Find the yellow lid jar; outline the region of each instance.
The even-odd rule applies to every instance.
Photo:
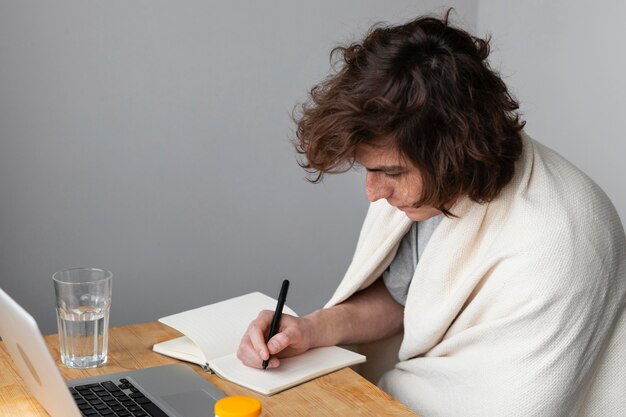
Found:
[[[262,414],[262,407],[260,402],[255,398],[244,396],[230,396],[221,399],[216,402],[214,409],[215,417],[260,417]]]

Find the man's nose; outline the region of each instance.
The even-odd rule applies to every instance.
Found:
[[[374,202],[382,198],[386,198],[390,196],[391,192],[391,188],[384,184],[378,177],[375,173],[368,172],[366,175],[366,193],[367,197],[370,202]]]

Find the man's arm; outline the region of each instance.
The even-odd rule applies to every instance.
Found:
[[[276,357],[287,357],[297,355],[311,348],[341,344],[363,343],[383,338],[402,331],[404,307],[400,305],[392,298],[380,277],[376,282],[366,289],[355,294],[344,302],[330,308],[317,310],[310,314],[300,318],[283,314],[279,331],[267,344],[265,338],[274,313],[270,311],[263,311],[250,325],[240,344],[237,354],[238,358],[245,364],[252,367],[260,367],[262,361],[273,355],[269,363],[269,368],[279,366],[280,362]]]
[[[389,293],[382,279],[380,277],[376,282],[366,289],[355,294],[344,302],[330,308],[317,310],[303,318],[310,321],[315,330],[312,335],[312,347],[336,345],[341,344],[358,344],[378,340],[397,333],[403,329],[403,321],[404,307],[396,302]]]

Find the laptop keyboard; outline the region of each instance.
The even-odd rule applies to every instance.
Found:
[[[111,417],[115,416],[124,417],[168,417],[165,413],[146,397],[126,379],[122,378],[117,384],[112,381],[108,381],[77,386],[69,388],[72,395],[77,405],[83,416],[90,417],[98,417],[102,416]]]

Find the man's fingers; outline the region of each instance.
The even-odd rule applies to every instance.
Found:
[[[272,316],[272,311],[265,310],[260,312],[256,320],[253,321],[250,325],[247,333],[253,349],[259,356],[262,360],[266,360],[269,358],[269,354],[265,338],[265,333],[267,333]]]
[[[268,350],[263,333],[260,329],[254,328],[249,330],[249,336],[251,344],[251,348],[264,360],[268,358],[269,354]]]
[[[291,341],[286,332],[282,332],[278,333],[268,341],[267,346],[269,350],[269,353],[273,355],[278,353],[287,347],[291,342]]]
[[[265,340],[265,334],[268,330],[272,315],[271,311],[265,310],[260,312],[256,319],[250,323],[248,329],[243,337],[237,352],[237,357],[246,365],[252,367],[261,368],[262,361],[268,359],[270,355]]]
[[[240,361],[247,366],[261,369],[263,361],[268,360],[268,368],[276,368],[280,366],[280,361],[277,356],[282,356],[286,357],[301,353],[302,333],[299,319],[289,315],[284,314],[281,321],[281,330],[268,341],[266,339],[274,313],[274,311],[264,310],[252,321],[243,337],[237,352],[237,356]],[[291,348],[295,346],[295,350]]]
[[[248,340],[243,340],[237,351],[237,356],[239,360],[247,366],[252,367],[260,368],[262,360],[258,353],[254,349],[248,338]]]

